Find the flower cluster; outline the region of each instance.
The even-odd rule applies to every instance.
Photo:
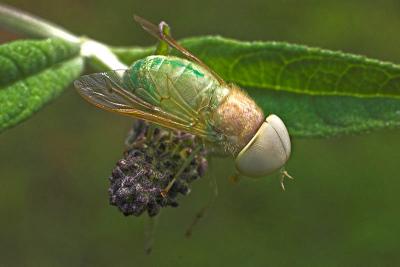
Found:
[[[138,216],[146,211],[151,216],[155,216],[159,211],[161,207],[171,206],[174,207],[178,206],[177,198],[179,194],[186,195],[190,192],[189,184],[204,175],[207,168],[206,151],[202,146],[201,141],[193,135],[176,131],[172,132],[155,127],[141,120],[136,120],[126,142],[128,149],[124,154],[124,158],[118,161],[110,177],[110,185],[109,190],[110,204],[118,207],[121,212],[125,215],[133,215]],[[166,194],[162,194],[163,190],[167,187],[171,180],[180,172],[180,175]],[[201,150],[195,149],[201,147]],[[186,168],[183,164],[187,164]]]

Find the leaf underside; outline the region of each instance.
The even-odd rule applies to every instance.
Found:
[[[364,57],[302,46],[276,42],[242,42],[216,37],[200,37],[182,40],[181,44],[201,59],[227,81],[237,84],[244,88],[263,109],[266,114],[276,113],[284,120],[292,136],[307,137],[327,137],[342,134],[349,134],[384,128],[391,128],[400,126],[400,66],[393,64],[369,59]],[[137,48],[115,48],[114,52],[127,64],[152,53],[154,48],[141,49]]]
[[[7,128],[15,125],[32,115],[44,105],[57,96],[75,79],[80,75],[83,69],[83,60],[79,56],[79,46],[69,44],[57,39],[49,39],[37,41],[31,40],[17,41],[0,46],[0,132]]]

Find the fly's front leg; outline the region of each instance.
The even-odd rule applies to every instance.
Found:
[[[177,180],[180,179],[181,176],[184,171],[189,165],[200,151],[202,147],[201,145],[198,145],[185,160],[184,162],[173,178],[163,190],[162,189],[161,195],[164,197],[166,197],[169,191]]]
[[[229,181],[233,184],[235,184],[239,183],[240,177],[240,175],[237,171],[235,174],[229,177]]]
[[[283,167],[280,171],[281,176],[280,177],[280,182],[282,190],[285,191],[284,181],[286,177],[287,178],[294,180],[293,179],[295,178],[290,175],[289,174]]]
[[[169,54],[170,48],[169,44],[165,41],[161,39],[158,44],[155,53],[157,55],[167,55]],[[170,28],[168,24],[166,22],[162,21],[163,22],[160,22],[158,26],[160,35],[170,36]]]
[[[210,186],[212,190],[212,194],[209,199],[207,203],[197,212],[191,223],[187,229],[185,233],[185,236],[189,238],[192,234],[194,228],[198,223],[205,215],[208,209],[211,207],[218,195],[218,187],[215,176],[212,174],[210,174]],[[209,162],[211,166],[212,162],[212,160],[210,157]]]
[[[149,215],[147,224],[145,226],[145,248],[144,246],[145,252],[146,254],[150,254],[152,250],[153,246],[155,233],[156,229],[160,214],[158,215],[154,216],[150,216]]]

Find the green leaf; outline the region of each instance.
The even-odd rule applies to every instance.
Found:
[[[400,126],[400,100],[396,99],[382,98],[361,98],[346,96],[321,96],[262,90],[251,88],[247,90],[249,94],[257,103],[263,109],[265,114],[276,114],[280,116],[287,126],[291,136],[302,137],[327,137],[346,134],[352,134],[387,128],[394,128]]]
[[[0,132],[7,128],[15,125],[27,118],[31,116],[45,104],[56,97],[75,79],[80,76],[83,69],[83,61],[79,54],[79,45],[74,45],[58,39],[48,39],[46,40],[29,40],[17,41],[0,46]]]
[[[181,44],[202,60],[226,80],[238,84],[248,92],[263,109],[266,114],[274,113],[280,116],[286,123],[292,136],[322,137],[363,132],[376,129],[396,127],[400,126],[400,66],[390,63],[386,63],[359,56],[296,45],[274,42],[242,42],[216,37],[199,37],[182,40]],[[151,54],[155,48],[136,48],[114,48],[114,51],[124,63],[129,64],[138,59]]]
[[[276,42],[243,42],[217,37],[199,37],[182,40],[182,44],[211,67],[227,81],[232,81],[244,87],[261,88],[306,94],[319,95],[345,95],[365,97],[375,97],[379,96],[400,98],[400,65],[369,59],[365,57],[303,46]],[[141,57],[151,54],[152,48],[141,49],[136,47],[131,49],[117,48],[113,50],[125,63],[129,64]]]

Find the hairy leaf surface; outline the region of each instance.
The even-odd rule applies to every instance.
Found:
[[[17,41],[0,46],[0,131],[17,124],[32,115],[44,105],[53,99],[75,79],[81,74],[83,67],[83,60],[79,56],[79,46],[70,44],[57,39],[48,39],[46,40],[29,40]]]

